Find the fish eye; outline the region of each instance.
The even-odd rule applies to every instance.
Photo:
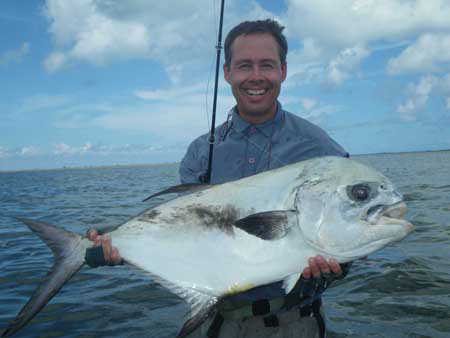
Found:
[[[350,198],[353,200],[360,202],[364,201],[368,199],[370,195],[370,188],[368,185],[364,184],[359,184],[352,186],[348,187],[347,192]]]

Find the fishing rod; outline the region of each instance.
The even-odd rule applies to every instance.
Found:
[[[215,82],[213,104],[212,120],[210,132],[208,140],[209,144],[209,148],[208,167],[206,173],[199,178],[203,183],[210,183],[212,168],[213,152],[215,140],[215,124],[216,116],[217,100],[218,84],[219,78],[220,58],[222,47],[222,30],[223,24],[224,4],[224,0],[221,0],[220,20],[218,36],[216,48],[217,50],[216,65]]]

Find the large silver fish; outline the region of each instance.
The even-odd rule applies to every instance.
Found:
[[[294,164],[235,181],[215,186],[193,187],[192,192],[145,211],[110,232],[113,244],[117,247],[125,262],[152,274],[156,281],[187,301],[191,308],[188,318],[177,337],[184,337],[193,331],[213,312],[215,304],[224,296],[245,291],[254,287],[282,280],[286,294],[294,287],[307,263],[308,258],[319,254],[327,258],[334,258],[343,263],[363,257],[407,236],[415,227],[403,219],[406,207],[390,180],[376,170],[350,159],[335,157],[323,157]],[[55,258],[53,269],[2,335],[12,335],[29,322],[85,262],[85,252],[93,244],[84,237],[51,225],[24,219],[25,224],[38,234],[53,251]],[[161,193],[177,192],[187,188],[181,186]]]

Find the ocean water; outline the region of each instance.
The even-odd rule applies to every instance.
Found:
[[[324,308],[327,319],[328,337],[450,337],[450,151],[434,152],[366,155],[353,157],[380,170],[393,180],[399,190],[405,197],[409,209],[406,217],[416,225],[417,230],[404,240],[353,264],[350,274],[345,279],[335,283],[324,294]],[[9,216],[23,216],[62,226],[82,234],[89,228],[121,223],[151,205],[140,201],[151,194],[178,182],[177,164],[159,165],[101,168],[70,169],[0,173],[0,333],[25,304],[32,292],[51,267],[52,255],[49,249],[23,225]],[[105,267],[95,269],[83,268],[17,336],[24,337],[174,337],[183,320],[187,307],[181,300],[153,282],[145,273],[125,266],[111,268]]]

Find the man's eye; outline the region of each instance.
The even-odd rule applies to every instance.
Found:
[[[264,64],[260,67],[263,69],[270,70],[274,68],[275,67],[271,64]]]
[[[248,69],[252,68],[251,67],[250,64],[242,64],[237,68],[241,69],[245,69],[243,70]]]
[[[349,196],[352,200],[358,201],[360,202],[365,201],[369,198],[370,194],[370,190],[371,191],[369,186],[365,184],[359,184],[349,187],[348,186],[347,192]]]

